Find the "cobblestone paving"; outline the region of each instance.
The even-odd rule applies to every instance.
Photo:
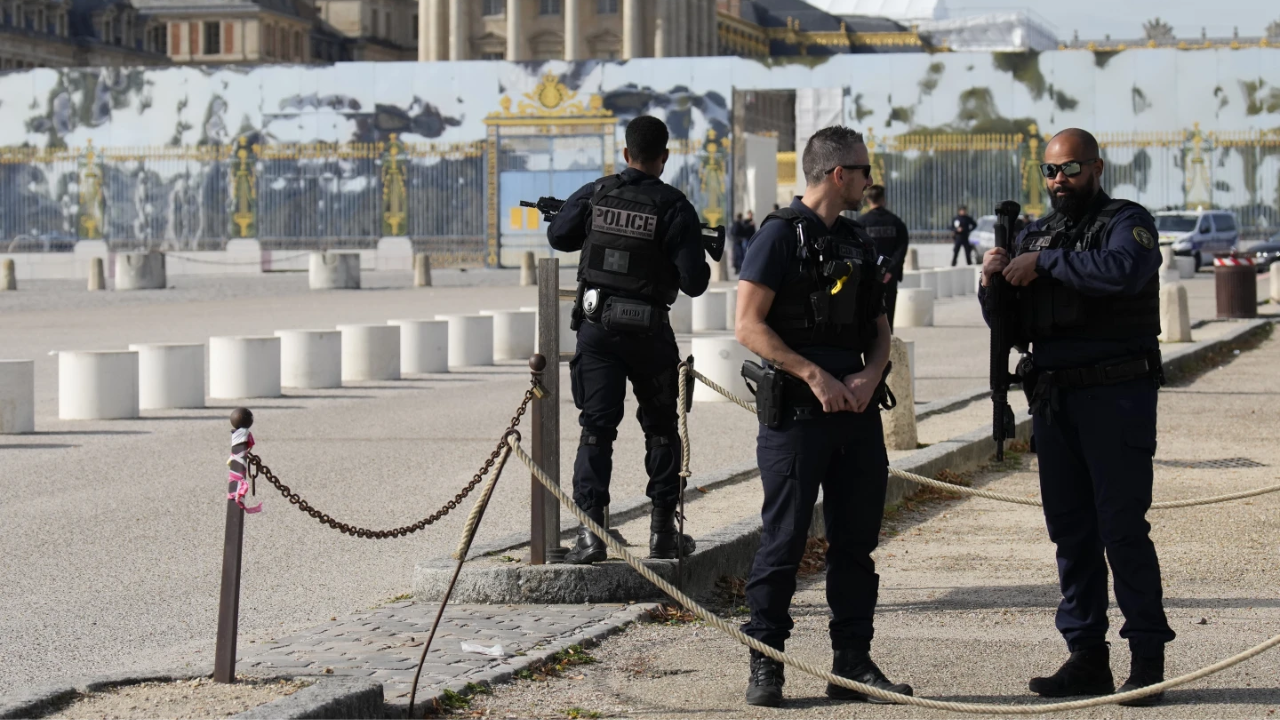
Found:
[[[502,682],[518,671],[566,647],[603,637],[625,626],[652,605],[609,605],[452,605],[448,606],[422,672],[418,693],[420,703],[449,689],[457,691],[469,684]],[[240,648],[237,666],[242,673],[277,674],[282,671],[302,675],[329,674],[371,678],[383,682],[386,703],[407,706],[415,669],[438,605],[405,600],[331,621],[285,638]],[[501,645],[507,656],[500,658],[461,651],[462,641],[487,647]]]

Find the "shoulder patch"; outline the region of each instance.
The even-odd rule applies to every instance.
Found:
[[[1147,249],[1153,249],[1155,246],[1155,240],[1151,234],[1143,227],[1135,227],[1133,230],[1133,234],[1136,241],[1143,247]]]

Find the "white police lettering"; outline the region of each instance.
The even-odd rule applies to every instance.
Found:
[[[863,258],[863,254],[861,249],[855,246],[848,244],[840,244],[838,247],[838,256],[843,259],[851,260],[856,263],[861,264]]]
[[[604,232],[642,239],[653,239],[656,235],[657,215],[635,212],[613,208],[598,206],[594,208],[592,225],[594,229]]]
[[[895,238],[897,233],[895,228],[891,226],[875,226],[866,228],[865,229],[868,235],[872,237],[883,238]]]

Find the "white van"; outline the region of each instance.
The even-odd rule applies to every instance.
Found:
[[[1162,211],[1154,213],[1160,246],[1172,246],[1176,255],[1194,257],[1197,271],[1203,264],[1210,263],[1214,254],[1235,250],[1239,236],[1238,225],[1234,213],[1225,211],[1205,210],[1201,208],[1193,211]]]

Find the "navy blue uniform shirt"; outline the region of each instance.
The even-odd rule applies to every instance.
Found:
[[[955,215],[952,221],[953,236],[956,241],[967,241],[972,231],[977,225],[976,221],[969,215]]]
[[[882,207],[875,207],[862,215],[857,220],[863,225],[874,244],[878,255],[888,258],[890,263],[890,272],[894,280],[900,282],[903,277],[905,259],[909,243],[909,232],[904,222],[896,215]]]
[[[1137,205],[1128,205],[1116,214],[1098,248],[1085,251],[1054,249],[1041,251],[1036,263],[1039,275],[1053,278],[1085,295],[1099,297],[1113,295],[1136,295],[1158,272],[1163,258],[1155,243],[1149,248],[1140,243],[1134,230],[1145,229],[1148,238],[1158,237],[1153,218],[1147,210]],[[1152,336],[1127,340],[1043,339],[1034,341],[1032,349],[1037,366],[1049,369],[1089,366],[1152,352],[1158,348],[1158,338]],[[1020,245],[1026,234],[1041,230],[1048,218],[1029,223],[1018,236],[1015,245]],[[979,293],[980,303],[985,297],[985,287]]]
[[[668,258],[678,267],[681,289],[686,295],[697,297],[707,290],[710,277],[710,268],[706,262],[701,233],[701,222],[695,209],[685,197],[673,205],[662,220],[667,232],[664,243]],[[586,238],[590,216],[590,201],[596,182],[585,185],[570,196],[559,213],[553,217],[548,227],[548,240],[554,249],[564,252],[580,251]],[[627,185],[645,186],[664,184],[661,179],[633,168],[627,168],[621,174]]]
[[[797,262],[796,254],[798,241],[794,223],[775,218],[765,221],[750,241],[738,279],[757,283],[777,292],[781,287],[788,267]],[[850,349],[827,346],[811,346],[800,349],[792,348],[799,354],[838,378],[861,369],[862,361],[860,353]],[[822,219],[796,197],[789,206],[805,215],[810,221],[820,227],[827,227]],[[875,296],[883,303],[882,294],[876,292]],[[882,308],[875,313],[877,317],[884,313]],[[863,282],[869,282],[869,274],[864,276]]]

